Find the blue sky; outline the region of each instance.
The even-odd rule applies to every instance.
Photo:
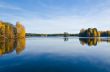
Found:
[[[87,28],[91,27],[91,28],[95,27],[99,29],[100,30],[110,30],[110,0],[0,0],[0,20],[1,20],[13,23],[14,24],[17,22],[15,21],[20,21],[25,27],[26,28],[26,32],[39,33],[61,33],[66,32],[73,33],[77,33],[83,28]]]

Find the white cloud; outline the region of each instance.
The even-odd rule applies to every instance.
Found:
[[[95,14],[91,11],[87,14],[89,15],[83,16],[56,16],[50,19],[34,18],[31,19],[31,18],[28,20],[23,23],[25,23],[29,25],[30,25],[30,27],[35,28],[34,31],[29,30],[29,26],[28,28],[27,26],[28,29],[26,29],[30,32],[36,32],[41,33],[39,32],[46,33],[54,33],[67,31],[68,32],[74,33],[79,32],[80,29],[83,28],[95,27],[99,29],[100,30],[110,30],[109,28],[110,26],[110,22],[109,18],[110,19],[109,15],[110,15],[109,9],[104,9],[106,10],[100,11],[102,12],[98,11],[97,14],[93,15]],[[91,14],[92,13],[94,14]]]

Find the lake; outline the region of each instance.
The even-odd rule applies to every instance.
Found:
[[[0,72],[110,72],[110,39],[108,38],[85,38],[71,37],[67,38],[59,37],[33,37],[31,38],[22,39],[14,40],[1,40],[0,43]]]

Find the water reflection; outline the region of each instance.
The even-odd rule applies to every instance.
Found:
[[[106,38],[97,37],[93,37],[95,38],[78,38],[80,43],[83,47],[84,45],[93,46],[97,46],[99,42],[100,43],[104,43],[102,42],[110,43],[110,38],[104,37]],[[63,38],[65,42],[69,41],[70,38],[66,37]]]
[[[26,42],[25,38],[21,39],[15,39],[17,40],[13,39],[0,39],[0,55],[2,55],[13,52],[15,49],[17,54],[18,54],[22,52],[24,50]]]
[[[25,48],[26,42],[25,38],[21,39],[15,39],[17,40],[11,39],[0,39],[0,55],[2,55],[10,53],[14,51],[16,51],[16,54],[20,54]],[[99,43],[102,42],[110,42],[110,39],[108,38],[79,38],[80,44],[82,45],[95,46]],[[69,41],[69,38],[67,37],[62,38],[65,40],[63,41]]]
[[[96,45],[100,42],[110,42],[110,40],[106,38],[72,38],[74,37],[69,38],[55,37],[56,38],[51,37],[47,38],[41,37],[34,37],[32,38],[27,38],[27,40],[26,51],[25,51],[19,56],[18,56],[15,54],[8,55],[0,57],[0,72],[32,72],[30,71],[39,72],[76,72],[110,72],[110,50],[109,46],[104,43],[105,44],[100,43],[102,44],[99,49],[99,46],[94,46],[92,45]],[[15,52],[15,50],[17,54],[21,53],[25,47],[25,39],[21,39],[15,40],[9,39],[11,40],[0,40],[0,54],[2,55],[8,53]],[[81,45],[79,45],[80,41],[83,45],[90,45],[94,47],[92,48],[91,48],[88,46],[84,47]],[[63,42],[65,41],[67,41],[67,42]],[[64,38],[64,41],[63,40]],[[104,48],[105,47],[107,48]],[[93,49],[94,48],[96,49]]]
[[[80,44],[82,45],[95,46],[99,43],[102,42],[110,42],[110,39],[108,38],[79,38]]]
[[[68,37],[64,37],[64,41],[68,41],[70,39]]]

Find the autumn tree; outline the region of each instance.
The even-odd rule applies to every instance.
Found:
[[[99,31],[95,28],[89,28],[85,30],[84,29],[80,31],[79,36],[82,37],[96,37],[105,36],[103,35],[108,36],[106,35],[107,33],[109,37],[110,33],[109,31],[107,32],[101,32]]]
[[[101,32],[99,30],[97,33],[98,38],[99,37],[101,36]]]
[[[9,23],[5,23],[5,36],[8,38],[15,38],[14,29],[15,28],[14,25],[13,25]]]
[[[5,38],[5,26],[3,22],[1,20],[0,22],[0,38]]]
[[[93,28],[93,37],[97,37],[98,36],[98,32],[96,28]]]
[[[23,25],[19,22],[16,23],[17,36],[19,38],[25,38],[25,29]]]

